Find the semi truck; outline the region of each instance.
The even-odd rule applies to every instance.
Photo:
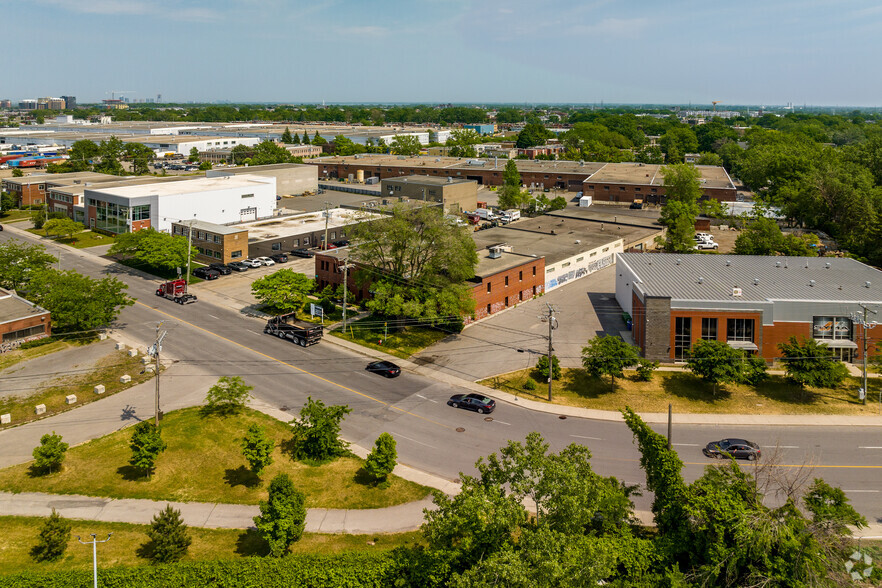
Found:
[[[319,343],[323,335],[323,326],[299,320],[296,317],[296,312],[284,315],[277,316],[269,319],[264,329],[264,333],[274,335],[280,338],[287,339],[303,347],[309,346]]]
[[[180,304],[189,304],[197,301],[197,296],[187,293],[187,283],[185,279],[179,279],[166,282],[160,285],[156,291],[156,295],[173,301]]]

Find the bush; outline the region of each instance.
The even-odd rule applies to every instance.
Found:
[[[62,518],[53,507],[52,514],[46,520],[41,529],[38,538],[38,543],[31,551],[31,555],[38,561],[56,561],[62,556],[67,547],[71,532],[72,526],[69,520]],[[18,585],[14,583],[10,585]]]
[[[237,376],[225,376],[220,378],[216,384],[210,388],[207,394],[205,410],[211,412],[222,414],[233,414],[238,412],[244,407],[251,396],[250,392],[254,387],[245,384],[241,377]]]
[[[40,445],[35,448],[32,454],[35,461],[34,468],[41,473],[50,473],[60,469],[65,457],[69,444],[62,442],[62,436],[56,434],[53,430],[52,434],[44,434],[40,440]]]
[[[659,362],[654,362],[644,359],[640,359],[636,367],[636,380],[644,382],[648,382],[652,380],[653,372],[659,367]]]
[[[537,389],[537,383],[532,378],[528,378],[524,383],[522,387],[523,387],[524,390],[533,391]]]
[[[23,343],[19,346],[19,349],[24,350],[38,347],[52,343],[58,340],[54,337],[50,336],[35,340],[30,341]]]
[[[271,481],[268,491],[268,500],[260,502],[260,515],[254,518],[255,526],[262,537],[268,543],[271,556],[280,557],[286,554],[290,546],[301,538],[305,525],[306,512],[304,495],[294,487],[290,477],[286,474],[279,474]]]
[[[367,457],[364,468],[374,479],[377,484],[383,488],[388,487],[387,477],[394,469],[396,465],[397,453],[395,439],[388,433],[384,432],[376,440],[374,449]]]
[[[547,381],[548,377],[548,357],[544,355],[539,357],[535,369],[536,372],[541,376],[542,380]],[[558,380],[561,378],[561,370],[559,360],[556,355],[551,355],[552,363],[552,380]]]
[[[325,315],[329,315],[335,312],[337,308],[336,304],[332,300],[328,298],[322,298],[320,301],[320,305],[322,308]]]
[[[292,428],[291,453],[295,459],[307,459],[320,463],[342,455],[346,452],[348,444],[339,438],[340,424],[343,419],[352,410],[347,406],[327,406],[320,400],[314,400],[308,396],[306,405],[301,409],[299,418],[291,424]]]
[[[150,540],[145,547],[149,558],[153,561],[159,563],[168,563],[180,560],[187,552],[192,540],[183,521],[179,510],[173,509],[170,504],[167,507],[155,515],[152,520],[151,526],[147,533]]]

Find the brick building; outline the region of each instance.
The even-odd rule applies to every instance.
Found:
[[[848,363],[862,358],[864,329],[852,319],[853,313],[862,312],[861,304],[877,309],[882,303],[882,272],[852,259],[714,255],[639,254],[625,253],[617,257],[616,298],[621,307],[632,316],[634,339],[647,359],[665,361],[681,361],[696,340],[705,339],[725,341],[731,346],[754,353],[770,362],[781,354],[776,346],[791,336],[813,338],[833,349],[837,357]],[[871,330],[866,333],[870,350],[882,340],[882,333]]]
[[[21,343],[46,337],[51,334],[51,319],[48,311],[24,299],[12,292],[0,288],[0,353],[17,348]]]
[[[653,204],[660,204],[664,202],[665,189],[663,185],[664,179],[662,171],[663,165],[636,163],[617,163],[605,165],[583,182],[583,195],[593,197],[595,203],[613,202],[628,203],[639,200]],[[714,199],[723,202],[735,202],[737,189],[724,168],[715,166],[695,166],[701,175],[699,180],[703,198]]]
[[[2,179],[2,190],[12,195],[16,198],[19,207],[43,204],[47,203],[47,193],[55,187],[78,185],[88,185],[93,183],[119,180],[119,177],[95,172],[70,172],[72,173],[50,174],[42,173],[29,175],[21,177],[11,177]]]
[[[195,259],[204,263],[229,263],[233,261],[241,261],[249,256],[247,229],[196,220],[195,221],[173,222],[171,228],[172,234],[187,237],[192,229],[191,245],[199,251]]]
[[[458,213],[464,210],[473,211],[477,206],[477,182],[473,180],[436,177],[420,175],[397,178],[385,179],[381,181],[380,195],[392,198],[407,198],[411,200],[442,203],[446,213]]]

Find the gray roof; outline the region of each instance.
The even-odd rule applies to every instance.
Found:
[[[882,271],[848,258],[816,257],[745,256],[718,254],[682,254],[624,253],[618,255],[618,263],[626,265],[636,274],[637,287],[646,295],[668,297],[674,300],[733,301],[733,288],[741,288],[740,301],[786,300],[882,303]]]
[[[13,293],[4,289],[0,289],[0,324],[36,315],[46,314],[48,311],[34,304],[29,302]]]
[[[223,225],[200,220],[183,220],[181,221],[173,222],[172,225],[178,225],[187,227],[191,227],[196,230],[204,231],[219,235],[238,234],[238,233],[247,232],[247,228]]]

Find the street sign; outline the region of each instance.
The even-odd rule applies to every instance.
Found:
[[[866,391],[864,388],[860,388],[859,391],[859,400],[864,400],[866,397]]]
[[[310,306],[311,316],[319,316],[323,317],[323,310],[321,306],[313,303],[311,303]]]

